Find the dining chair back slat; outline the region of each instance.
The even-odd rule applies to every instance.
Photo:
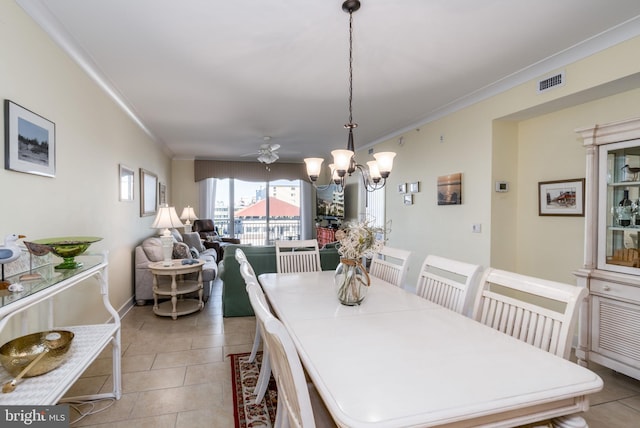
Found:
[[[474,307],[473,318],[486,325],[534,346],[559,356],[568,359],[570,354],[572,337],[575,328],[580,302],[586,297],[587,291],[583,288],[561,283],[490,268],[484,273]]]
[[[322,270],[317,239],[309,240],[281,240],[275,241],[276,253],[276,268],[278,273],[311,272]]]
[[[459,313],[470,316],[474,299],[474,294],[477,288],[481,273],[481,266],[432,255],[428,255],[422,265],[418,278],[416,294],[426,299]]]
[[[408,261],[411,254],[410,251],[384,246],[372,259],[369,271],[370,275],[397,286],[402,287],[405,279],[408,267]]]

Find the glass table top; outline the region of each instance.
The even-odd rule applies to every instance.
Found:
[[[4,279],[12,284],[21,284],[24,288],[21,292],[14,292],[7,290],[0,290],[0,308],[6,307],[12,303],[43,290],[49,287],[83,272],[91,269],[103,262],[103,256],[100,254],[84,254],[76,258],[83,263],[82,267],[75,269],[55,269],[56,261],[46,265],[38,267],[26,272],[7,277]],[[30,273],[35,274],[39,274],[40,278],[29,280],[21,279],[21,277]]]

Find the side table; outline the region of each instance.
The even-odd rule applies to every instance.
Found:
[[[203,309],[204,303],[202,299],[203,295],[202,268],[204,262],[200,260],[196,263],[183,265],[181,259],[173,260],[170,266],[164,266],[164,262],[154,262],[149,264],[149,268],[153,275],[153,285],[154,303],[153,310],[156,315],[163,316],[170,316],[175,320],[178,316],[192,313]],[[178,297],[193,292],[198,292],[198,298],[182,298],[178,299]],[[185,279],[184,274],[198,273],[197,280],[191,280]],[[171,276],[171,283],[161,283],[158,276]],[[158,296],[171,296],[170,300],[158,304]]]

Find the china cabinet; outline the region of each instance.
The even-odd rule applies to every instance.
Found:
[[[577,353],[578,363],[585,365],[592,361],[640,380],[640,163],[640,118],[576,130],[582,137],[587,151],[584,267],[575,272],[578,285],[589,289],[589,296],[583,303],[581,309]]]
[[[21,335],[33,332],[28,329],[30,311],[37,311],[42,304],[47,311],[47,328],[67,330],[74,332],[73,341],[64,361],[59,367],[43,375],[21,379],[13,393],[0,394],[0,405],[48,405],[69,401],[85,401],[106,398],[120,399],[121,395],[121,348],[120,317],[109,301],[108,291],[107,254],[85,255],[78,257],[83,261],[83,266],[75,269],[56,270],[51,264],[33,270],[42,277],[34,281],[22,282],[24,290],[18,293],[4,294],[0,297],[0,331],[3,331],[15,316],[22,327]],[[90,325],[60,326],[56,324],[53,298],[65,291],[77,286],[97,286],[104,306],[111,318],[109,323]],[[110,343],[112,350],[112,377],[113,388],[111,392],[70,398],[62,398],[81,375]],[[0,385],[13,378],[0,366]],[[11,283],[18,282],[19,275],[7,278]]]

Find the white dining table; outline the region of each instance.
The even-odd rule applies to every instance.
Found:
[[[390,284],[372,277],[367,296],[360,306],[344,306],[338,301],[331,271],[309,273],[263,274],[258,277],[275,315],[281,320],[292,337],[304,367],[338,426],[349,427],[494,426],[510,427],[543,419],[574,414],[588,409],[588,395],[602,389],[603,381],[590,370],[527,344]]]

